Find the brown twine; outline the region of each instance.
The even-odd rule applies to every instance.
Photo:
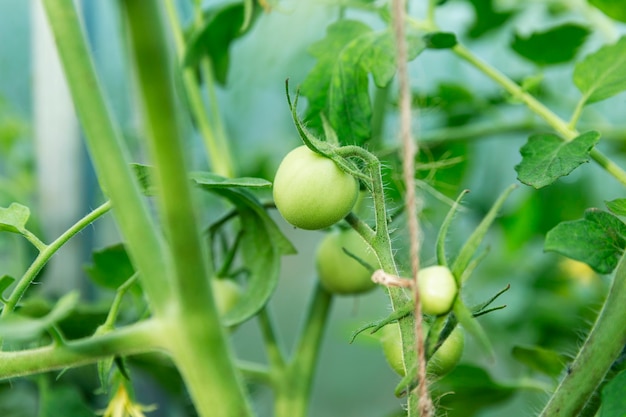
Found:
[[[428,386],[426,376],[426,366],[420,296],[417,283],[417,277],[420,265],[419,264],[419,229],[414,176],[415,169],[414,162],[415,156],[418,150],[416,142],[412,140],[411,127],[412,120],[411,113],[411,98],[407,65],[408,57],[404,26],[405,14],[405,0],[393,0],[393,24],[396,40],[399,89],[400,127],[400,138],[402,145],[403,169],[403,176],[406,187],[405,205],[408,221],[410,244],[411,266],[415,303],[414,315],[415,319],[415,337],[418,368],[418,385],[416,389],[419,400],[419,417],[430,417],[434,415],[432,401],[428,392]]]

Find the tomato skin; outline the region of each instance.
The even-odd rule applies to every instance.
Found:
[[[287,154],[282,161],[276,173],[273,186],[273,194],[276,207],[285,220],[296,227],[307,230],[317,230],[329,227],[342,219],[350,212],[356,201],[358,194],[358,181],[349,174],[341,170],[332,160],[312,151],[305,146],[300,146]]]
[[[344,252],[343,248],[369,264],[375,269],[379,267],[378,259],[366,243],[356,231],[351,229],[340,231],[334,231],[327,234],[319,245],[316,255],[316,266],[321,284],[326,290],[334,294],[347,295],[364,293],[374,288],[376,284],[371,279],[371,272],[356,260]]]
[[[464,348],[465,337],[462,329],[457,326],[451,333],[428,361],[426,368],[427,374],[432,377],[438,378],[442,377],[454,369],[461,359]],[[382,345],[384,356],[392,369],[401,376],[405,376],[400,329],[398,323],[392,323],[387,325],[380,330],[380,341]],[[427,335],[429,330],[429,324],[424,322],[423,325],[424,334]]]
[[[418,274],[418,286],[420,294],[420,298],[423,312],[429,315],[440,315],[448,313],[451,309],[458,292],[456,281],[448,267],[437,265],[421,269]]]
[[[242,289],[237,283],[230,279],[220,278],[211,278],[211,284],[217,309],[220,316],[225,316],[237,303],[241,297],[242,293]]]

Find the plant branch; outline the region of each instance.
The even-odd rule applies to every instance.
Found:
[[[165,336],[159,322],[155,319],[151,319],[135,324],[114,330],[105,334],[72,341],[66,341],[62,344],[54,344],[44,347],[26,350],[10,352],[0,352],[0,380],[41,373],[48,371],[89,364],[113,356],[123,356],[147,352],[162,349]]]
[[[7,301],[0,316],[3,317],[12,312],[37,275],[54,254],[70,239],[75,235],[111,209],[111,203],[107,201],[81,219],[55,240],[41,251],[22,277],[19,280]]]
[[[603,379],[613,363],[619,356],[626,344],[626,324],[623,319],[626,302],[626,257],[623,256],[618,266],[613,279],[613,283],[603,307],[587,339],[572,364],[568,369],[568,373],[559,385],[541,414],[541,417],[573,417],[578,415]]]

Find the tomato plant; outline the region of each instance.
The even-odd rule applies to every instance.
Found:
[[[0,35],[13,40],[0,45],[0,404],[3,416],[91,416],[101,409],[106,417],[141,416],[157,408],[162,415],[213,417],[377,415],[476,417],[492,415],[558,417],[622,415],[625,371],[626,227],[623,94],[626,89],[626,18],[623,5],[616,1],[368,0],[283,2],[279,0],[76,2],[72,0],[43,0],[39,2],[0,2]],[[400,376],[388,372],[378,345],[361,335],[381,333],[384,351]]]
[[[355,178],[340,169],[332,160],[309,149],[305,146],[300,146],[287,154],[279,166],[274,179],[273,194],[275,203],[280,213],[288,222],[297,227],[308,230],[314,230],[326,228],[338,222],[348,214],[356,202],[358,195],[358,184]]]

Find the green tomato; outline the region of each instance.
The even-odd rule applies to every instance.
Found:
[[[273,186],[273,194],[276,207],[286,221],[299,228],[307,230],[316,230],[328,227],[343,219],[351,210],[357,199],[359,187],[356,179],[339,168],[332,160],[312,151],[305,146],[300,146],[286,155],[280,165],[276,173]]]
[[[230,279],[220,278],[212,278],[211,283],[217,309],[220,316],[224,316],[233,309],[241,297],[242,293],[241,287],[234,281]]]
[[[438,378],[445,375],[454,369],[459,362],[463,352],[465,339],[463,330],[457,326],[451,333],[428,361],[426,370],[428,375]],[[391,323],[382,328],[379,332],[384,355],[391,368],[401,376],[405,375],[400,329],[398,323]],[[429,330],[429,324],[424,322],[423,325],[424,334],[427,335]]]
[[[441,315],[449,312],[457,295],[458,291],[456,281],[450,270],[446,267],[437,265],[421,269],[418,274],[418,285],[423,313],[431,315]]]
[[[342,231],[335,231],[328,233],[319,245],[316,256],[316,262],[317,270],[322,286],[331,293],[345,295],[362,293],[374,288],[375,284],[371,279],[371,273],[359,262],[344,252],[343,248],[375,268],[379,267],[378,259],[366,243],[356,231],[350,229]]]

